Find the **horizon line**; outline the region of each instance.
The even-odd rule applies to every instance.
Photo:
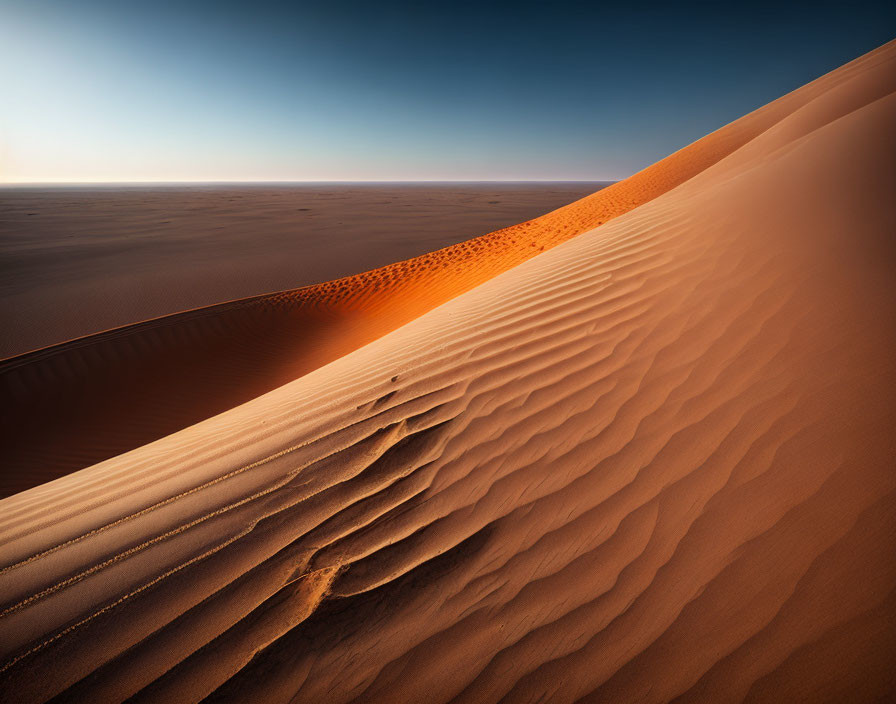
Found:
[[[624,179],[618,178],[569,179],[552,179],[524,178],[522,179],[372,179],[368,180],[346,179],[273,179],[269,180],[255,179],[216,179],[204,180],[200,179],[178,180],[131,180],[109,181],[0,181],[0,188],[27,186],[93,186],[106,185],[110,186],[127,185],[207,185],[230,184],[403,184],[426,183],[614,183]]]

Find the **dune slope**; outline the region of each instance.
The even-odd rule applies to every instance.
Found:
[[[416,258],[324,284],[213,306],[106,332],[10,359],[0,364],[0,392],[6,401],[0,420],[4,472],[0,478],[0,496],[10,495],[132,449],[250,400],[350,352],[549,248],[605,223],[669,191],[740,148],[790,114],[872,64],[889,61],[888,52],[877,52],[794,92],[700,140],[626,180],[541,217]],[[886,80],[867,88],[877,98],[891,88]]]
[[[890,655],[896,645],[896,534],[894,457],[896,304],[893,294],[896,169],[896,45],[891,44],[812,84],[806,99],[785,98],[775,123],[643,205],[506,271],[383,337],[238,408],[106,462],[4,500],[0,517],[0,627],[3,631],[0,698],[19,702],[68,701],[462,702],[879,701],[896,693]]]

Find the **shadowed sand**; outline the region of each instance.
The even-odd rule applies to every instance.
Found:
[[[63,701],[466,702],[881,701],[896,692],[891,656],[896,643],[896,540],[894,452],[894,249],[896,172],[896,44],[888,44],[708,137],[634,177],[542,218],[448,250],[329,284],[193,315],[196,330],[226,315],[228,331],[251,312],[313,310],[327,332],[306,355],[318,368],[250,402],[152,444],[2,501],[0,696],[20,702]]]

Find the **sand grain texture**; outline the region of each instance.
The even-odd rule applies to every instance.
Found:
[[[465,702],[882,701],[896,694],[891,655],[896,647],[896,535],[894,458],[896,303],[893,296],[896,171],[896,44],[889,44],[734,124],[642,174],[603,191],[569,215],[571,239],[547,221],[543,255],[516,254],[509,240],[481,248],[484,283],[444,279],[445,302],[375,340],[239,407],[113,459],[4,500],[0,519],[2,664],[0,697],[20,702],[67,701]],[[375,290],[416,291],[430,270],[406,266]],[[361,290],[342,283],[325,290],[342,303]]]

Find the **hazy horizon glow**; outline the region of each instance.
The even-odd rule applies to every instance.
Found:
[[[0,119],[0,183],[233,182],[588,181],[619,180],[730,121],[893,38],[895,11],[881,3],[730,7],[708,4],[632,8],[531,3],[456,3],[435,8],[403,3],[309,2],[138,2],[134,0],[0,0],[0,70],[6,95]]]

